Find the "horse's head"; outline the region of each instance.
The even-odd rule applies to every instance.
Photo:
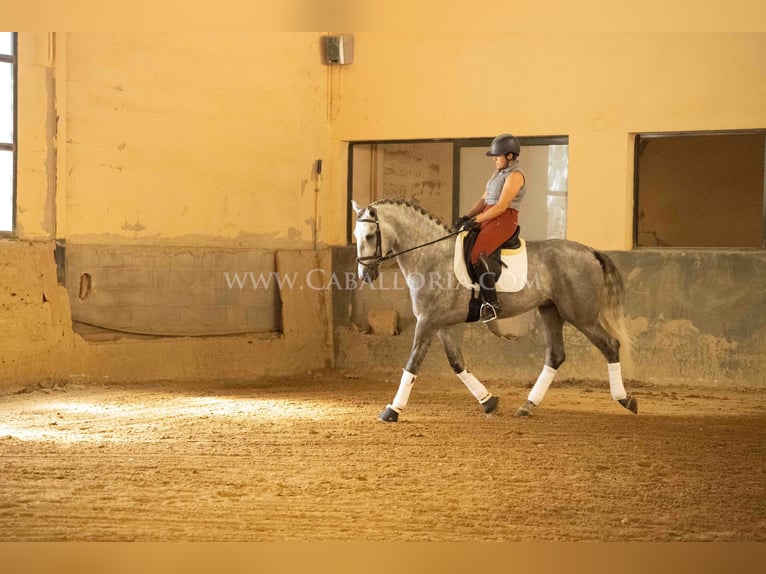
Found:
[[[357,202],[352,200],[352,206],[356,214],[357,220],[354,231],[357,248],[358,277],[368,283],[372,283],[378,277],[382,254],[384,253],[384,239],[381,230],[381,223],[378,219],[377,209],[373,206],[362,208]]]

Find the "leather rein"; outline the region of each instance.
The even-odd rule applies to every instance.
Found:
[[[382,262],[389,260],[404,254],[436,243],[458,235],[460,230],[455,231],[434,240],[397,252],[389,253],[382,256],[382,244],[379,219],[376,217],[373,219],[368,218],[362,219],[358,219],[357,222],[374,223],[376,226],[375,236],[376,234],[376,244],[375,255],[356,258],[357,263],[368,269],[377,269]],[[372,261],[372,263],[367,262]]]

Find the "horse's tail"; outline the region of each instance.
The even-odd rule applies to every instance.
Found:
[[[603,270],[606,298],[605,303],[600,312],[600,322],[608,333],[619,340],[621,345],[620,349],[623,362],[632,364],[631,350],[634,344],[626,328],[624,318],[624,301],[625,289],[622,275],[610,257],[602,252],[594,250],[594,255],[599,262]]]

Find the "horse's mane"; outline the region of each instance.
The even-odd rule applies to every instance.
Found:
[[[418,203],[409,201],[401,198],[384,198],[375,201],[367,207],[371,207],[381,205],[393,205],[404,206],[413,210],[427,217],[432,221],[444,228],[445,230],[449,231],[449,226],[442,221],[439,217],[434,215]]]

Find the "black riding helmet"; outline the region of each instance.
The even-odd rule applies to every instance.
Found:
[[[490,149],[486,154],[488,156],[506,156],[509,154],[513,154],[517,157],[520,153],[520,142],[515,136],[505,133],[507,134],[501,134],[494,138],[491,144]]]

